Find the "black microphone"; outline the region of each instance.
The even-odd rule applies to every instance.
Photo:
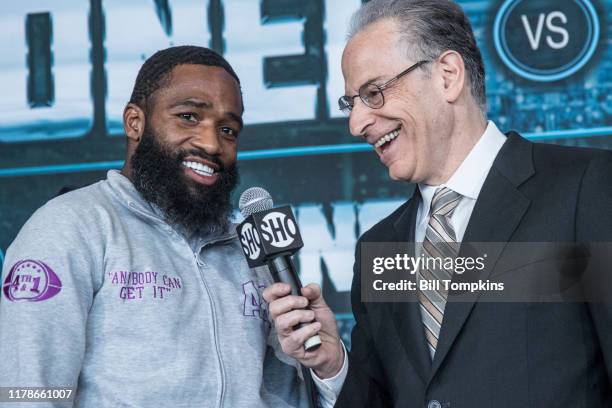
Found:
[[[295,268],[292,257],[304,245],[293,213],[289,205],[273,209],[273,201],[270,195],[265,189],[258,187],[252,187],[243,192],[239,201],[239,208],[245,220],[236,227],[239,239],[248,264],[252,268],[267,265],[275,282],[281,282],[288,283],[291,287],[291,294],[301,296],[302,285]],[[306,340],[304,344],[305,350],[310,351],[314,350],[322,344],[319,336],[315,335]],[[296,329],[302,327],[301,323],[296,326]]]

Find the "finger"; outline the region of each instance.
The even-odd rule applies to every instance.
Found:
[[[322,325],[318,322],[313,322],[293,331],[288,337],[286,337],[284,342],[287,349],[294,351],[296,351],[304,347],[306,340],[315,335],[317,335]]]
[[[266,288],[263,293],[263,296],[267,303],[271,303],[277,299],[283,297],[287,295],[291,292],[291,286],[285,283],[274,283]]]
[[[322,296],[322,292],[320,286],[316,284],[312,283],[302,288],[301,291],[304,297],[306,297],[310,302],[310,307],[320,307],[322,306],[327,307],[323,297]]]
[[[279,316],[283,314],[291,311],[295,309],[302,309],[308,306],[308,299],[302,296],[287,295],[289,296],[282,297],[270,303],[268,309],[271,317],[275,320]]]
[[[284,336],[289,336],[294,331],[294,327],[300,323],[309,323],[314,320],[315,316],[314,312],[310,310],[303,310],[299,309],[280,315],[275,321],[275,326],[278,333]]]

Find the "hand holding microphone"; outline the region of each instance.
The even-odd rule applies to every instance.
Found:
[[[291,256],[301,248],[303,244],[293,213],[288,206],[273,208],[273,202],[268,192],[256,186],[245,191],[240,198],[239,207],[245,219],[236,229],[247,261],[250,267],[267,265],[276,283],[265,289],[263,296],[269,304],[269,313],[275,324],[280,343],[285,353],[297,359],[305,366],[313,369],[321,378],[328,378],[336,374],[340,369],[344,360],[343,350],[339,337],[334,314],[322,298],[320,286],[313,284],[303,287],[295,269]]]

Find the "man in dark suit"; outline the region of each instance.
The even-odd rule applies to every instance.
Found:
[[[448,0],[371,0],[354,15],[342,62],[346,93],[340,100],[340,108],[349,114],[350,133],[371,143],[392,178],[417,184],[413,197],[361,237],[356,250],[352,296],[353,311],[356,320],[348,362],[341,368],[338,358],[329,358],[329,375],[346,376],[336,407],[426,407],[431,408],[488,407],[612,407],[612,296],[600,288],[595,299],[591,289],[609,283],[608,272],[582,252],[547,251],[559,243],[605,243],[612,240],[612,155],[606,151],[579,149],[531,143],[514,132],[504,135],[486,117],[484,66],[468,19],[458,5]],[[366,302],[363,297],[363,277],[370,272],[362,262],[362,253],[369,243],[381,242],[417,243],[426,256],[452,258],[463,255],[474,241],[494,243],[478,280],[523,284],[512,295],[526,295],[518,301],[477,290],[462,293],[433,288],[408,291],[402,302]],[[271,287],[266,295],[282,341],[297,343],[285,317],[306,303],[299,297],[284,297],[281,288]],[[448,281],[461,282],[467,278],[451,270],[418,269],[412,277],[414,282],[445,279],[440,273],[448,273]],[[559,289],[555,303],[528,294],[543,289],[535,284]],[[560,281],[569,274],[570,282],[577,283],[579,295],[563,296]],[[545,247],[545,252],[520,250],[526,248]],[[331,332],[324,323],[320,330]]]

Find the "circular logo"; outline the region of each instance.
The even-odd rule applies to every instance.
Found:
[[[600,25],[596,11],[589,0],[571,0],[567,1],[549,0],[505,0],[496,16],[493,30],[495,47],[504,64],[517,75],[533,81],[544,82],[556,81],[567,77],[579,71],[590,59],[596,50],[600,34]]]
[[[271,212],[264,217],[261,222],[262,237],[273,246],[277,248],[283,248],[287,247],[293,243],[297,230],[295,223],[292,219],[282,212]]]
[[[251,223],[245,223],[242,227],[240,231],[240,237],[241,245],[245,254],[249,259],[254,260],[258,259],[260,254],[261,242],[259,235],[257,231]]]
[[[11,269],[4,283],[4,293],[8,300],[15,301],[25,300],[34,302],[48,299],[60,292],[62,286],[59,278],[51,268],[41,261],[29,260],[24,260],[16,263]]]

